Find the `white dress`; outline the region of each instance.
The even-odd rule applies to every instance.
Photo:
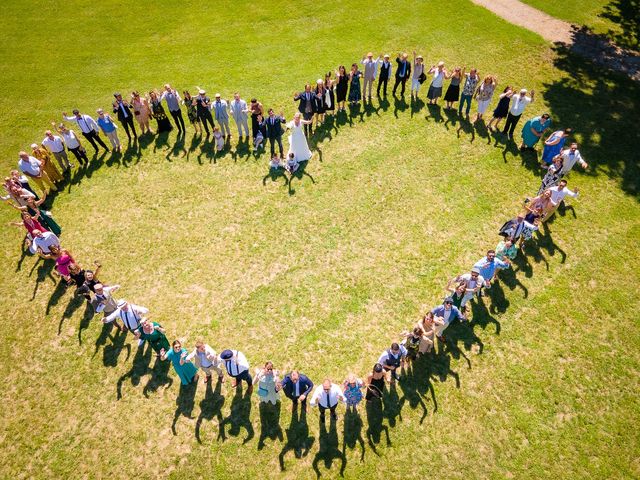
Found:
[[[293,120],[287,124],[292,133],[289,137],[289,149],[287,157],[289,153],[293,153],[297,162],[302,162],[310,159],[312,155],[311,151],[309,149],[305,135],[303,130],[303,126],[302,122],[296,126]]]

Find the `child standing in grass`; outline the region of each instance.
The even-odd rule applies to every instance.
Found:
[[[213,131],[213,135],[215,139],[216,145],[216,149],[219,153],[224,147],[224,140],[223,136],[218,127],[214,127]]]

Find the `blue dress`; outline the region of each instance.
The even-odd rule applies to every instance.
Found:
[[[546,164],[550,165],[552,162],[554,157],[561,152],[567,138],[563,136],[564,131],[560,130],[553,133],[546,141],[551,141],[555,140],[560,136],[560,141],[554,145],[545,145],[543,152],[542,159]]]
[[[522,132],[522,139],[525,146],[531,148],[541,139],[530,131],[532,129],[541,134],[545,130],[549,127],[551,123],[551,119],[547,119],[544,123],[541,120],[541,116],[528,120],[523,127]]]
[[[359,102],[361,99],[361,95],[360,78],[363,74],[359,71],[352,75],[353,76],[351,80],[348,100],[351,102]]]
[[[171,360],[174,368],[181,381],[182,385],[188,385],[193,379],[197,372],[197,368],[191,362],[187,362],[182,365],[180,363],[180,358],[183,353],[188,353],[185,348],[181,349],[180,353],[176,353],[172,347],[166,354],[166,358]]]

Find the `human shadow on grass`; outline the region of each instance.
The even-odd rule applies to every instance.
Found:
[[[365,108],[362,104],[358,103],[353,104],[349,103],[347,109],[348,107],[348,113],[351,120],[349,122],[352,126],[353,122],[353,119],[358,119],[358,123],[364,123],[364,108]]]
[[[32,302],[35,298],[40,285],[45,281],[49,280],[55,285],[57,280],[53,275],[53,269],[55,265],[55,261],[51,259],[45,259],[41,257],[38,257],[31,270],[28,275],[32,277],[34,270],[36,273],[36,279],[31,299]]]
[[[202,134],[198,133],[194,133],[191,139],[187,153],[186,155],[187,161],[193,152],[194,153],[198,148],[203,141],[203,137]]]
[[[427,104],[427,108],[429,113],[425,118],[428,122],[432,120],[436,123],[443,123],[445,122],[444,118],[442,114],[442,109],[440,105],[436,104]]]
[[[635,82],[623,75],[610,71],[592,63],[571,51],[568,47],[560,45],[555,47],[554,66],[567,74],[556,80],[545,83],[544,97],[554,123],[564,128],[571,127],[580,134],[579,149],[591,168],[585,172],[575,166],[572,176],[593,175],[602,174],[619,181],[622,190],[640,200],[640,162],[637,155],[637,147],[640,142],[640,130],[636,126],[637,113],[640,107],[640,82]],[[623,0],[611,4],[623,5]]]
[[[219,426],[223,420],[222,410],[225,400],[224,396],[221,393],[222,382],[217,380],[215,390],[212,385],[213,383],[210,378],[206,385],[204,398],[200,403],[200,412],[195,425],[195,437],[198,443],[202,444],[202,426],[204,421],[210,421],[214,418],[216,418]]]
[[[399,97],[395,95],[393,95],[394,103],[394,111],[393,111],[395,118],[399,118],[399,113],[403,113],[405,111],[409,108],[409,104],[406,101],[404,96]]]
[[[443,343],[436,339],[438,343],[437,353],[434,349],[428,354],[429,358],[428,366],[427,366],[430,378],[437,378],[438,381],[442,383],[446,382],[449,377],[453,377],[456,388],[460,389],[460,381],[459,374],[451,368],[451,351],[458,347],[454,346],[456,341],[455,337],[450,341],[448,336],[447,336],[445,342]],[[450,326],[445,332],[445,334],[450,335],[449,330]]]
[[[228,424],[229,428],[228,434],[236,437],[240,435],[242,429],[246,430],[247,434],[242,443],[243,445],[250,441],[255,435],[250,416],[252,405],[250,393],[243,395],[242,388],[242,382],[239,381],[235,389],[235,394],[232,400],[230,408],[230,414],[219,423],[218,440],[227,441],[227,435],[226,429]]]
[[[343,427],[343,439],[342,458],[345,460],[341,469],[340,474],[343,475],[346,464],[346,452],[347,448],[353,450],[359,446],[360,452],[360,461],[364,463],[365,455],[365,442],[362,431],[363,429],[363,421],[358,411],[351,408],[347,408],[344,418]]]
[[[480,338],[476,335],[474,329],[475,325],[481,325],[483,329],[486,325],[482,326],[482,322],[476,322],[470,321],[469,323],[465,322],[456,321],[449,326],[446,330],[446,343],[447,352],[455,359],[463,358],[467,363],[468,368],[471,369],[471,360],[463,353],[458,344],[461,343],[465,351],[471,351],[477,345],[477,355],[483,354],[484,344]],[[472,304],[472,300],[466,304],[468,305]],[[499,335],[499,328],[496,328],[497,331]]]
[[[23,240],[21,244],[21,253],[20,257],[17,262],[15,271],[17,274],[17,272],[21,271],[23,263],[27,257],[31,257],[32,255],[26,242]],[[25,234],[25,240],[27,238]]]
[[[168,161],[174,161],[171,159],[175,158],[180,157],[184,158],[188,153],[185,147],[185,137],[184,133],[178,135],[174,143],[170,149],[168,149],[167,153],[164,158]]]
[[[372,451],[377,455],[380,455],[376,447],[382,442],[383,434],[386,441],[386,446],[389,447],[392,445],[388,426],[384,424],[384,415],[383,402],[379,399],[373,399],[366,402],[365,408],[367,419],[367,428],[366,432],[367,442]]]
[[[298,169],[292,174],[290,174],[288,182],[288,192],[290,196],[294,195],[296,191],[293,187],[293,180],[296,179],[301,182],[304,176],[308,177],[315,185],[315,180],[310,174],[305,171],[309,161],[305,161],[300,163]]]
[[[285,457],[289,452],[293,452],[296,459],[301,459],[307,456],[315,441],[315,437],[311,436],[309,432],[309,427],[307,421],[307,413],[305,409],[301,407],[296,407],[292,413],[289,427],[285,430],[286,442],[278,456],[279,460],[280,470],[285,472]]]
[[[261,451],[265,446],[266,440],[278,440],[283,443],[284,439],[284,435],[280,423],[281,408],[282,406],[279,400],[275,405],[269,402],[259,402],[260,428],[260,435],[257,448]]]
[[[458,138],[461,138],[462,134],[470,135],[471,138],[469,143],[473,143],[475,139],[475,129],[472,123],[468,117],[462,117],[462,115],[459,119],[459,126],[456,132]]]
[[[71,192],[73,186],[80,185],[84,179],[90,179],[96,171],[106,164],[107,152],[103,151],[99,154],[95,154],[89,158],[89,162],[88,165],[82,166],[78,166],[67,185],[67,193]]]
[[[422,414],[419,424],[423,423],[428,414],[428,409],[425,400],[429,401],[429,394],[434,406],[433,411],[437,411],[437,403],[435,395],[435,391],[431,383],[426,356],[423,355],[407,365],[399,381],[399,387],[402,393],[399,399],[399,405],[401,410],[407,403],[411,409],[421,408]]]
[[[483,119],[478,119],[477,121],[473,122],[473,126],[477,135],[481,138],[486,140],[486,144],[489,145],[491,144],[493,138],[491,134],[492,132],[487,128],[486,124]]]
[[[318,451],[313,459],[312,466],[317,478],[320,478],[321,474],[319,466],[321,462],[325,469],[329,470],[332,468],[334,461],[339,461],[341,476],[346,467],[346,456],[339,447],[339,442],[336,421],[330,418],[329,423],[329,428],[327,428],[326,421],[320,421],[319,444]]]
[[[189,419],[194,419],[193,412],[195,405],[195,396],[197,389],[197,380],[185,385],[181,383],[180,386],[178,395],[176,399],[176,410],[175,410],[171,428],[173,435],[177,436],[177,429],[176,427],[178,422],[181,417],[185,417]],[[160,362],[163,363],[170,364],[170,362]]]
[[[143,388],[143,395],[148,398],[150,394],[156,391],[161,387],[169,388],[172,384],[173,380],[168,374],[170,367],[170,362],[160,360],[150,346],[145,343],[142,346],[138,347],[131,366],[130,370],[121,376],[117,383],[117,398],[119,401],[122,397],[122,388],[124,383],[128,378],[134,387],[138,386],[143,376],[150,374],[151,376]],[[153,367],[149,367],[152,357],[156,359]]]
[[[410,99],[410,117],[412,118],[417,114],[424,108],[425,104],[425,102],[420,98],[411,96]],[[432,115],[431,113],[431,109],[429,108],[430,115]],[[429,119],[428,116],[425,118]]]
[[[97,354],[101,346],[104,346],[103,351],[103,365],[106,367],[114,367],[118,364],[118,359],[122,351],[126,351],[125,363],[128,360],[131,353],[131,344],[125,344],[127,333],[116,328],[113,323],[104,323],[100,334],[95,342],[95,347],[93,357]],[[110,340],[109,344],[106,343]]]
[[[241,159],[244,158],[249,159],[251,156],[250,141],[249,137],[245,135],[241,140],[240,138],[235,148],[230,152],[232,160],[236,163],[239,158]]]
[[[272,183],[276,182],[280,178],[284,178],[284,186],[288,186],[289,182],[289,178],[285,169],[283,168],[273,169],[275,168],[270,168],[268,173],[263,178],[262,182],[265,187],[267,184],[267,180],[271,180]]]
[[[457,125],[458,119],[458,114],[456,109],[454,108],[449,109],[445,108],[443,108],[443,112],[446,117],[446,119],[443,124],[446,129],[450,130],[449,125],[450,123],[453,128]]]

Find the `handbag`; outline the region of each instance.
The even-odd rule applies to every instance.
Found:
[[[424,71],[423,71],[418,78],[419,83],[421,84],[425,82],[427,77],[426,78],[426,73],[425,75]]]

